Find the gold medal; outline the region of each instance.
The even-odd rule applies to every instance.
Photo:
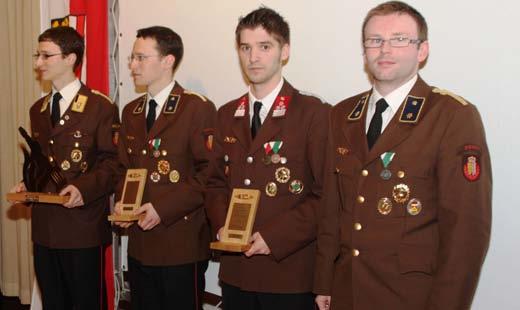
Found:
[[[86,172],[86,171],[88,167],[88,163],[84,161],[84,163],[83,161],[80,165],[81,172],[84,172],[82,173]]]
[[[304,184],[299,180],[295,179],[291,181],[289,187],[289,191],[294,194],[299,194],[303,191],[304,187]]]
[[[266,165],[272,164],[271,163],[271,156],[269,155],[265,155],[262,160],[262,162]]]
[[[170,171],[170,164],[168,161],[164,160],[159,160],[157,164],[157,168],[160,174],[167,175]]]
[[[413,198],[408,202],[407,206],[407,210],[410,215],[414,216],[419,214],[422,210],[422,204],[419,199]]]
[[[276,154],[271,155],[271,161],[273,164],[277,164],[280,163],[281,159],[280,155],[276,153]]]
[[[176,170],[172,170],[169,174],[169,178],[170,182],[175,183],[177,183],[180,179],[180,175],[178,171]]]
[[[384,215],[388,215],[392,210],[392,203],[391,199],[385,197],[383,198],[382,198],[378,201],[377,208],[380,214]]]
[[[69,161],[68,160],[64,160],[61,164],[61,166],[62,170],[67,171],[65,170],[69,170],[71,166]]]
[[[159,173],[155,171],[150,174],[150,179],[155,183],[159,182],[159,181],[161,177]]]
[[[275,179],[280,183],[286,183],[289,181],[290,177],[290,171],[288,168],[284,167],[279,167],[281,168],[277,168],[275,172]]]
[[[73,149],[71,152],[71,157],[72,161],[76,163],[81,161],[82,157],[82,151],[78,149]]]
[[[266,185],[265,189],[266,195],[270,197],[274,197],[277,193],[277,186],[275,182],[270,182]]]
[[[410,191],[409,187],[405,184],[400,183],[402,184],[395,185],[393,189],[393,197],[395,202],[400,203],[404,203],[408,200],[410,195]]]

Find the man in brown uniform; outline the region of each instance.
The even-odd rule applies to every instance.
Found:
[[[174,80],[174,72],[183,57],[183,44],[180,36],[168,28],[157,26],[138,30],[130,60],[130,67],[136,86],[147,86],[147,93],[128,104],[123,111],[119,156],[125,168],[147,168],[148,178],[143,197],[143,204],[135,213],[142,215],[137,224],[117,223],[121,226],[129,228],[129,262],[132,309],[202,309],[202,295],[204,291],[204,274],[208,264],[210,235],[203,204],[204,199],[203,192],[207,177],[208,160],[212,147],[213,132],[216,119],[216,108],[206,98],[186,90]],[[121,198],[120,185],[116,197]],[[120,208],[118,203],[115,211],[120,214]]]
[[[365,64],[373,80],[373,89],[348,99],[335,106],[331,114],[331,143],[326,186],[326,202],[323,217],[320,222],[314,292],[320,295],[316,299],[320,309],[396,309],[402,310],[433,309],[469,309],[489,242],[491,219],[491,167],[483,126],[476,108],[462,98],[447,91],[427,85],[417,74],[419,66],[428,57],[427,25],[421,14],[405,3],[393,1],[379,5],[369,12],[363,25],[363,40]]]
[[[105,221],[109,210],[109,199],[118,170],[117,149],[113,142],[113,131],[119,127],[119,117],[117,108],[110,100],[100,93],[88,88],[77,79],[74,72],[83,59],[84,45],[83,38],[72,28],[66,27],[50,28],[39,36],[38,50],[35,55],[35,65],[43,80],[52,81],[52,92],[37,101],[30,109],[32,136],[41,146],[44,154],[61,169],[61,174],[65,177],[67,185],[58,193],[62,195],[70,195],[70,200],[63,205],[44,204],[36,203],[32,204],[32,237],[34,244],[34,261],[36,277],[42,294],[43,309],[100,309],[104,303],[103,298],[103,246],[111,241],[110,225]],[[50,182],[43,192],[57,192]],[[13,191],[26,191],[25,186],[22,182]]]
[[[207,209],[214,230],[220,230],[225,221],[231,188],[248,188],[261,190],[261,195],[251,240],[251,248],[244,254],[222,253],[219,277],[222,282],[223,304],[225,310],[241,309],[314,309],[312,290],[312,269],[314,264],[316,228],[316,214],[322,192],[322,174],[326,143],[328,106],[315,97],[300,92],[282,78],[282,68],[289,56],[289,25],[277,12],[267,8],[259,8],[241,19],[236,30],[236,41],[242,69],[250,84],[249,92],[219,108],[218,116],[216,152],[218,167],[208,184]]]

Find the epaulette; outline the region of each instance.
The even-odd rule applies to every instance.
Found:
[[[90,90],[95,94],[99,95],[103,97],[109,101],[111,103],[113,103],[112,99],[106,95],[99,91],[94,89]]]
[[[457,95],[447,90],[435,87],[432,90],[433,93],[437,93],[443,95],[447,95],[451,97],[457,101],[462,105],[464,106],[468,105],[468,102],[460,96]]]
[[[198,96],[202,101],[206,102],[207,100],[204,96],[195,92],[187,90],[184,90],[184,92],[185,94]]]
[[[307,96],[314,97],[319,100],[323,103],[327,103],[326,102],[322,97],[318,95],[307,91],[299,90],[297,91],[302,95]]]

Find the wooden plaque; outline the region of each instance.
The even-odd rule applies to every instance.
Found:
[[[122,213],[118,215],[114,214],[108,216],[108,221],[118,221],[122,222],[135,221],[140,218],[132,213],[141,206],[142,198],[146,182],[147,174],[147,169],[128,169],[126,174],[121,202]]]
[[[234,189],[232,193],[231,199],[228,210],[225,225],[220,236],[220,241],[211,243],[210,248],[212,249],[233,252],[242,252],[247,251],[250,247],[249,239],[251,235],[255,218],[260,196],[260,190],[244,189]]]
[[[41,203],[58,204],[62,204],[66,203],[70,199],[70,195],[63,196],[53,193],[29,192],[21,192],[17,193],[7,193],[7,200],[11,202],[32,203]]]

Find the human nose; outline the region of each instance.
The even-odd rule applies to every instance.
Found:
[[[381,47],[380,48],[383,53],[389,52],[391,49],[391,47],[390,40],[383,40],[381,44]]]
[[[252,64],[258,60],[259,52],[257,48],[254,47],[250,49],[249,55],[249,59]]]

